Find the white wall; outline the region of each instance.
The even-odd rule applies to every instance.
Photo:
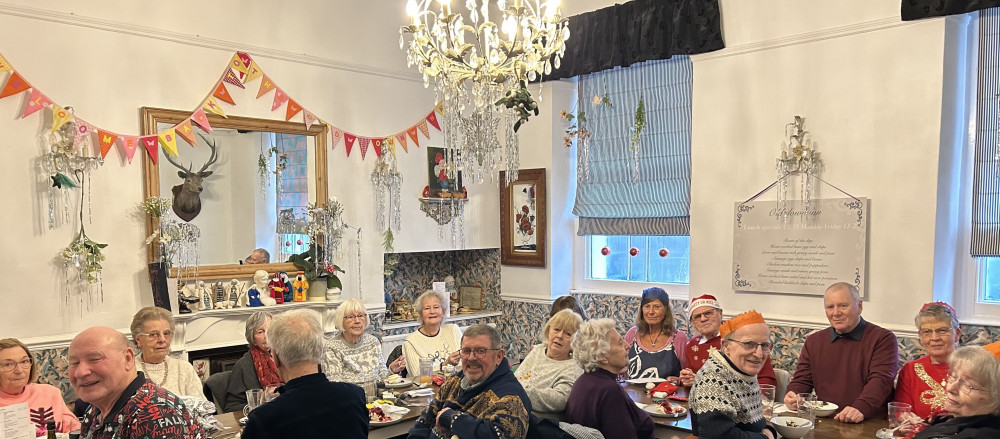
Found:
[[[398,27],[407,21],[402,3],[392,2],[330,2],[318,0],[285,4],[252,5],[236,0],[205,2],[182,0],[167,3],[47,1],[13,0],[0,3],[0,51],[25,78],[59,104],[75,106],[76,114],[104,129],[131,135],[139,133],[138,107],[145,106],[193,110],[210,91],[235,50],[248,51],[268,75],[293,98],[320,117],[348,131],[365,136],[386,135],[405,129],[425,116],[434,103],[433,91],[424,89],[419,77],[405,65],[405,53],[398,48]],[[10,289],[7,306],[0,310],[0,334],[25,339],[62,339],[94,324],[126,328],[135,309],[152,304],[145,267],[144,226],[131,213],[143,195],[140,162],[125,166],[114,151],[105,165],[94,173],[92,184],[93,223],[86,226],[90,238],[108,244],[104,266],[104,302],[86,312],[75,303],[64,304],[60,269],[53,263],[54,256],[74,238],[78,224],[48,230],[46,224],[46,176],[37,175],[37,158],[44,150],[38,139],[41,120],[37,114],[19,121],[22,97],[0,99],[0,148],[8,154],[0,164],[0,180],[10,189],[0,221],[5,237],[0,258],[0,273],[7,279],[26,277],[30,286]],[[375,226],[370,178],[374,156],[362,162],[358,144],[348,159],[342,143],[329,153],[330,193],[345,203],[347,222],[363,229],[363,300],[372,306],[382,302],[381,239]],[[426,183],[426,172],[416,172],[426,160],[424,148],[413,149],[401,156],[404,179],[403,207],[404,229],[396,235],[398,251],[450,250],[450,241],[437,240],[437,225],[418,210],[416,199]],[[471,197],[466,215],[466,247],[497,247],[497,186],[467,184]],[[256,101],[257,81],[244,92],[230,86],[239,107],[224,106],[230,114],[283,120],[284,108],[270,113],[271,96]],[[358,293],[356,245],[352,235],[345,252],[345,296]],[[442,137],[432,129],[431,140],[421,138],[421,146],[440,144]]]

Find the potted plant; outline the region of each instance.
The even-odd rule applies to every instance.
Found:
[[[339,295],[342,288],[342,283],[336,273],[345,273],[340,267],[332,263],[317,260],[319,255],[325,255],[323,248],[312,243],[305,252],[290,256],[287,262],[291,262],[303,272],[310,285],[310,291],[308,297],[308,301],[318,301],[329,300],[333,296]]]

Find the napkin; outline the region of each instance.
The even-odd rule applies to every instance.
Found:
[[[649,389],[649,394],[652,395],[657,392],[662,392],[668,395],[673,394],[677,391],[678,388],[679,387],[669,382],[665,381],[658,384],[650,390]]]
[[[420,397],[433,396],[435,390],[428,388],[412,390],[403,393],[407,398],[412,397]]]

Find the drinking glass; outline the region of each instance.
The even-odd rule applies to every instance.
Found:
[[[371,403],[378,399],[377,383],[374,379],[363,382],[359,384],[364,390],[366,398],[366,403]]]
[[[433,369],[433,360],[429,358],[421,358],[419,361],[419,367],[420,383],[429,383],[432,381]]]
[[[265,393],[264,389],[246,389],[247,404],[244,410],[246,416],[249,412],[263,404],[265,401]]]
[[[797,397],[798,417],[808,420],[814,424],[815,424],[815,411],[817,400],[816,395],[811,393],[799,393]]]
[[[774,400],[776,391],[775,386],[767,384],[760,384],[762,400],[762,412],[765,420],[769,420],[773,414]]]
[[[901,424],[904,419],[906,414],[912,412],[912,407],[910,404],[898,402],[890,402],[888,405],[888,420],[890,424],[890,428],[894,428]]]

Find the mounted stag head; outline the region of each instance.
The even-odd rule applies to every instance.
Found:
[[[216,144],[199,134],[208,145],[211,150],[211,156],[198,172],[191,172],[192,164],[185,168],[174,161],[169,154],[166,154],[167,161],[179,169],[178,175],[183,179],[183,183],[172,187],[173,199],[173,210],[179,218],[187,222],[191,221],[200,213],[201,207],[200,194],[203,190],[202,183],[203,179],[211,175],[214,171],[205,171],[208,167],[216,162],[218,157]]]

